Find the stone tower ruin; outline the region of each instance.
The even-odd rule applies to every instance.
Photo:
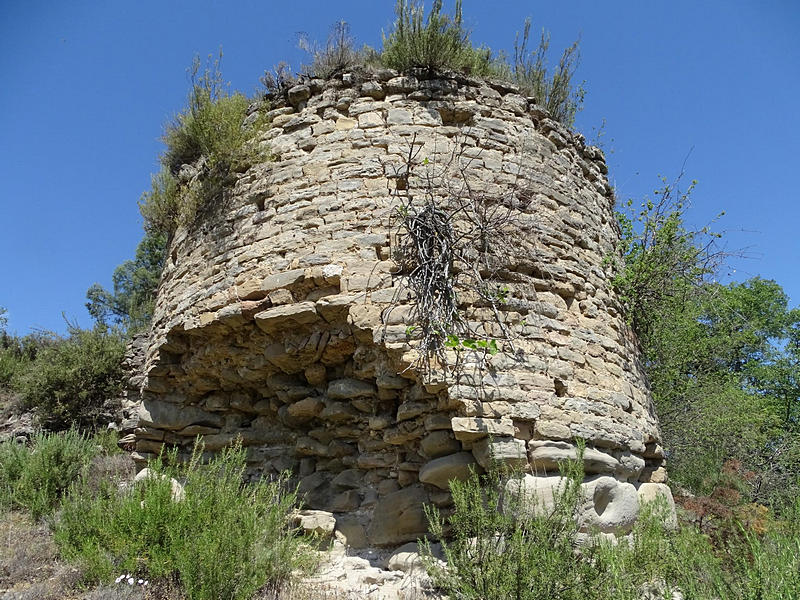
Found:
[[[604,268],[619,238],[603,153],[563,126],[511,85],[461,76],[417,78],[383,70],[371,75],[349,74],[328,81],[312,80],[291,88],[283,101],[271,102],[268,128],[259,135],[273,158],[238,174],[222,200],[189,229],[175,234],[161,282],[143,371],[135,459],[154,457],[166,443],[187,455],[199,434],[209,454],[241,439],[252,475],[273,476],[287,469],[295,473],[308,506],[335,512],[338,527],[353,545],[391,545],[414,540],[427,530],[422,505],[450,506],[448,481],[502,460],[526,470],[525,483],[533,489],[551,489],[560,460],[576,456],[576,438],[585,440],[586,526],[617,534],[630,530],[642,499],[668,492],[657,423],[636,346]],[[426,251],[442,260],[426,264]],[[436,279],[430,289],[420,273]]]

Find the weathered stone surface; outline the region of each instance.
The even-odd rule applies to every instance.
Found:
[[[619,535],[627,533],[631,530],[639,513],[639,499],[635,485],[628,483],[621,482],[611,476],[598,476],[581,485],[585,500],[580,509],[581,528],[586,531],[596,530],[606,533],[613,533]]]
[[[528,463],[526,444],[523,440],[512,438],[483,438],[474,444],[471,450],[479,465],[485,469],[489,469],[494,463],[519,468],[525,467]]]
[[[320,414],[324,407],[324,403],[319,398],[313,397],[309,397],[293,403],[288,406],[287,413],[292,417],[296,419],[310,419]]]
[[[532,440],[529,444],[529,456],[532,467],[536,473],[559,473],[559,464],[563,462],[578,459],[578,450],[576,446],[568,442],[536,440]],[[619,461],[611,455],[596,449],[586,447],[583,453],[583,464],[585,473],[614,473],[620,466]]]
[[[567,480],[560,476],[536,476],[527,474],[520,478],[512,478],[506,484],[504,490],[503,506],[504,510],[514,513],[519,512],[525,515],[546,516],[552,514],[558,500],[565,492]]]
[[[183,486],[174,478],[168,478],[167,475],[158,473],[147,467],[137,473],[133,481],[134,484],[154,479],[159,480],[169,480],[171,491],[171,499],[176,502],[182,502],[185,498],[185,491]]]
[[[430,484],[442,489],[449,489],[449,482],[452,480],[466,480],[470,475],[471,471],[479,468],[473,455],[467,452],[461,452],[437,458],[425,464],[419,472],[419,481]]]
[[[656,510],[665,526],[671,529],[677,528],[677,515],[674,500],[670,489],[667,485],[660,483],[641,483],[637,490],[640,507],[644,509],[648,504],[652,503],[656,504],[650,508]]]
[[[421,485],[415,485],[390,494],[378,501],[375,508],[371,522],[367,530],[367,536],[370,543],[379,546],[383,546],[408,542],[423,536],[427,531],[427,522],[422,505],[428,502],[428,494]]]
[[[254,317],[257,326],[266,332],[270,332],[280,327],[288,327],[312,323],[319,318],[313,302],[302,302],[302,303],[279,306],[257,313]]]
[[[292,515],[294,526],[298,527],[307,533],[323,537],[327,537],[333,534],[336,524],[336,518],[329,512],[318,510],[306,510],[298,511]]]
[[[444,430],[435,430],[421,439],[420,448],[425,455],[430,458],[436,458],[458,452],[461,448],[461,443],[455,439],[452,432]]]
[[[513,436],[514,432],[513,422],[505,419],[493,419],[478,417],[453,417],[451,420],[452,431],[457,439],[463,441],[473,441],[488,436]]]
[[[143,426],[156,425],[162,429],[177,430],[183,429],[191,425],[203,425],[218,428],[223,424],[223,418],[217,414],[207,412],[195,407],[178,405],[153,399],[146,399],[140,406],[138,411],[139,423]]]
[[[341,379],[330,382],[327,392],[328,397],[332,399],[351,399],[366,396],[373,396],[376,392],[375,387],[368,382],[355,379]]]

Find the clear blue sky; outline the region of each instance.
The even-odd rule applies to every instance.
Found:
[[[297,32],[324,41],[331,23],[344,18],[359,41],[376,46],[393,19],[393,0],[275,2],[191,0],[77,1],[0,0],[0,305],[8,308],[11,329],[22,335],[37,327],[64,332],[62,313],[86,326],[92,323],[84,306],[86,289],[96,281],[108,287],[114,267],[132,256],[142,230],[136,202],[157,167],[162,125],[183,105],[188,87],[186,69],[196,52],[204,56],[224,47],[223,73],[235,89],[254,94],[263,71],[285,59],[298,66]],[[798,143],[800,139],[800,3],[794,0],[736,2],[684,0],[666,2],[620,1],[496,2],[464,0],[464,13],[476,42],[509,51],[526,15],[552,32],[553,49],[559,51],[581,34],[582,61],[577,78],[585,80],[588,93],[576,126],[590,138],[604,119],[611,180],[621,198],[638,198],[658,187],[658,175],[675,176],[690,150],[686,177],[699,180],[689,222],[702,226],[723,209],[727,214],[715,227],[726,231],[729,250],[744,250],[750,258],[732,261],[725,274],[739,280],[758,275],[777,280],[799,304],[800,216]]]

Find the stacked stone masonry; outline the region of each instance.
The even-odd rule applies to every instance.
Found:
[[[603,153],[550,118],[542,108],[509,85],[460,77],[423,79],[382,71],[369,77],[352,74],[329,81],[312,80],[290,89],[284,103],[273,103],[260,141],[272,159],[238,174],[230,192],[199,225],[174,237],[160,287],[144,370],[136,379],[142,397],[134,457],[141,461],[156,455],[165,443],[188,455],[197,436],[203,436],[206,452],[213,453],[240,438],[253,476],[273,476],[289,468],[297,477],[308,506],[336,513],[337,527],[353,546],[398,544],[416,539],[426,530],[423,503],[449,508],[448,480],[488,466],[492,459],[510,462],[528,471],[523,483],[534,493],[554,489],[560,460],[576,456],[575,438],[585,439],[586,526],[617,534],[630,530],[642,498],[668,493],[657,424],[636,347],[603,267],[618,238]],[[397,190],[412,147],[423,171],[457,156],[472,187],[487,198],[506,198],[524,188],[526,201],[514,204],[514,224],[499,242],[513,249],[498,272],[508,295],[496,314],[463,294],[462,311],[488,339],[497,337],[499,322],[512,339],[501,340],[497,354],[482,353],[461,373],[422,369],[413,337],[413,299],[394,260]],[[195,171],[187,165],[180,176],[191,178]],[[253,106],[249,120],[255,120],[261,107]]]

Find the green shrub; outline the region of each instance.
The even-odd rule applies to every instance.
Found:
[[[41,434],[34,435],[31,448],[11,441],[0,444],[0,508],[27,510],[36,519],[49,514],[56,508],[72,483],[84,473],[91,460],[98,452],[97,446],[94,441],[74,430],[59,433]]]
[[[569,126],[573,126],[576,113],[581,109],[585,92],[582,85],[574,86],[573,79],[579,60],[579,42],[575,41],[572,45],[565,49],[552,76],[548,75],[547,55],[550,43],[550,36],[548,32],[542,31],[538,47],[533,52],[528,50],[531,20],[527,19],[524,25],[522,37],[518,35],[514,45],[514,60],[511,71],[512,79],[524,93],[535,97],[539,103],[546,108],[555,119]]]
[[[202,71],[200,58],[196,56],[190,68],[191,87],[186,108],[167,126],[163,139],[166,148],[161,158],[162,170],[153,176],[151,190],[143,194],[139,204],[147,231],[171,237],[177,227],[191,225],[199,211],[219,199],[234,172],[246,170],[253,163],[267,158],[267,154],[249,142],[253,132],[263,126],[264,120],[258,120],[249,127],[243,125],[250,101],[241,92],[230,93],[224,83],[220,69],[221,53],[217,58],[209,61]],[[194,165],[201,175],[192,181],[179,181],[177,177],[182,165]]]
[[[470,41],[469,32],[463,26],[461,0],[456,0],[454,15],[442,14],[442,0],[435,0],[425,20],[424,6],[414,0],[398,0],[395,9],[397,17],[392,31],[383,38],[383,49],[380,58],[383,65],[402,71],[408,71],[414,69],[424,69],[430,72],[436,72],[448,70],[460,71],[477,76],[485,76],[493,73],[491,50],[487,48],[475,48]]]
[[[278,584],[288,580],[294,570],[309,566],[311,553],[291,529],[287,518],[296,503],[296,494],[285,491],[285,479],[243,485],[245,453],[241,447],[223,451],[207,465],[199,464],[199,450],[189,464],[179,468],[166,468],[161,459],[150,466],[156,470],[185,481],[185,500],[178,502],[172,500],[169,478],[153,477],[122,493],[110,487],[98,494],[85,487],[77,489],[64,506],[54,534],[64,559],[79,562],[88,581],[106,581],[122,573],[133,573],[146,578],[178,578],[189,599],[246,599],[266,584]]]
[[[191,87],[187,108],[177,116],[173,123],[167,126],[163,140],[167,148],[160,162],[176,175],[182,165],[193,163],[203,156],[207,157],[212,166],[221,163],[232,163],[241,150],[246,138],[242,125],[249,102],[247,98],[238,92],[230,94],[225,86],[220,69],[221,55],[208,63],[201,73],[201,60],[196,55],[190,68]]]
[[[454,511],[445,521],[434,507],[428,511],[431,534],[440,538],[448,527],[450,540],[441,541],[447,567],[440,567],[428,557],[426,561],[435,583],[452,597],[467,599],[504,599],[585,598],[581,590],[597,576],[589,562],[580,559],[573,550],[577,535],[576,507],[581,494],[582,462],[576,461],[568,464],[563,472],[564,484],[554,495],[553,510],[530,505],[520,484],[517,492],[501,493],[503,474],[493,469],[483,480],[475,474],[465,482],[451,481]]]
[[[583,501],[581,483],[583,479],[582,462],[576,461],[563,465],[563,485],[554,494],[553,503],[531,504],[519,487],[503,485],[505,475],[493,469],[483,478],[474,475],[465,482],[451,481],[454,511],[444,520],[435,508],[429,511],[431,533],[439,538],[447,531],[450,536],[441,543],[447,566],[442,566],[433,559],[429,546],[423,544],[424,561],[436,585],[451,597],[464,599],[565,600],[640,600],[648,589],[669,598],[672,591],[680,589],[689,598],[728,597],[732,579],[723,569],[708,538],[692,528],[669,531],[664,529],[666,504],[653,503],[646,506],[629,538],[620,538],[615,545],[599,535],[581,539],[578,520],[578,507]]]
[[[49,429],[62,430],[74,425],[83,428],[93,428],[107,419],[103,409],[105,403],[118,397],[125,377],[121,365],[125,349],[125,337],[119,332],[99,324],[89,331],[70,326],[70,335],[38,349],[35,359],[21,372],[14,377],[13,386],[22,398],[22,406],[35,411],[40,422]]]
[[[134,260],[127,260],[115,269],[112,277],[113,287],[111,292],[95,282],[87,292],[87,308],[91,316],[99,323],[115,323],[125,327],[129,333],[140,331],[148,326],[154,309],[155,297],[166,257],[166,236],[161,233],[146,233],[137,246]],[[153,208],[159,203],[154,201]],[[154,183],[154,189],[160,187]]]

